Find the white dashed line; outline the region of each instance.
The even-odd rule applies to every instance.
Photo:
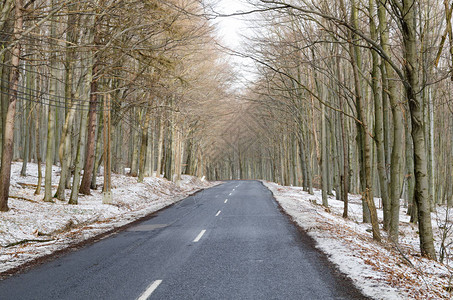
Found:
[[[198,242],[204,234],[206,231],[207,230],[202,230],[198,235],[193,242]]]
[[[233,195],[231,194],[233,193],[229,193],[229,196]]]
[[[152,283],[146,290],[137,300],[147,300],[149,297],[156,289],[162,282],[162,280],[157,280],[153,282]]]
[[[226,203],[227,203],[228,199],[227,199],[223,202]]]
[[[215,216],[217,217],[221,212],[220,209]]]

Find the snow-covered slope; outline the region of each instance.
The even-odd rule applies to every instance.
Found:
[[[44,189],[40,195],[33,195],[37,181],[37,164],[28,164],[26,177],[19,176],[21,163],[13,163],[9,205],[10,211],[0,214],[0,273],[41,256],[48,254],[112,229],[127,224],[180,200],[200,189],[212,186],[215,184],[190,176],[183,175],[181,182],[177,185],[165,179],[149,177],[145,178],[143,183],[137,183],[137,178],[113,174],[112,181],[113,205],[102,204],[102,189],[94,190],[90,196],[79,195],[79,205],[72,205],[56,200],[56,204],[42,202]],[[59,168],[54,166],[52,180],[55,190],[58,183]],[[102,176],[97,179],[97,183],[103,183]],[[67,190],[67,200],[71,191]]]

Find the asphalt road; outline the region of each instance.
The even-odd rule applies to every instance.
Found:
[[[52,261],[34,268],[25,273],[8,278],[0,282],[0,299],[141,299],[347,299],[366,299],[359,291],[327,261],[324,255],[314,248],[312,240],[297,229],[279,209],[271,194],[259,181],[231,181],[198,193],[160,212],[153,218],[77,251],[69,253]]]

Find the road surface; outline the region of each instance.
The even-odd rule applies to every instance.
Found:
[[[71,252],[45,264],[36,267],[23,274],[16,275],[0,282],[0,299],[153,299],[343,299],[366,299],[357,289],[328,262],[324,255],[314,248],[312,240],[297,229],[281,211],[267,188],[257,181],[231,181],[203,191],[159,212],[152,218],[77,251]]]

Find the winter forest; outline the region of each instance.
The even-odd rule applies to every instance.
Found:
[[[360,195],[361,221],[372,229],[367,233],[374,241],[399,245],[401,218],[408,216],[418,235],[420,256],[449,265],[453,256],[453,227],[451,209],[453,202],[453,38],[452,22],[453,2],[449,0],[248,0],[243,8],[222,14],[211,1],[191,0],[0,0],[0,99],[1,123],[0,218],[10,210],[12,166],[20,166],[20,176],[28,177],[31,169],[35,179],[21,188],[32,188],[38,203],[62,203],[76,205],[86,195],[102,190],[104,203],[115,202],[113,177],[121,175],[142,183],[146,177],[162,177],[178,185],[186,174],[211,181],[243,179],[257,179],[297,187],[312,196],[319,189],[323,207],[328,210],[332,198],[342,202],[342,218],[348,219],[348,207],[350,195]],[[231,49],[219,36],[217,20],[231,17],[245,19],[247,26],[240,48]],[[238,71],[238,60],[247,61],[247,71]],[[453,268],[449,266],[449,280],[453,279]],[[52,175],[53,166],[57,168],[58,178]]]

